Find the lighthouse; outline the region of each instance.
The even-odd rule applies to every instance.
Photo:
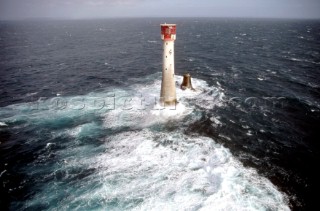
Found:
[[[176,97],[176,91],[174,75],[174,42],[176,38],[176,24],[161,24],[161,38],[163,41],[163,57],[162,78],[160,100],[160,101],[163,106],[172,106],[176,105],[177,102]]]

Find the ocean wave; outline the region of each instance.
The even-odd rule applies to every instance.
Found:
[[[30,208],[41,205],[45,201],[57,209],[68,209],[73,208],[90,209],[94,208],[139,210],[178,209],[223,210],[227,209],[234,210],[244,210],[271,209],[289,210],[286,195],[278,191],[276,187],[268,180],[258,175],[256,171],[245,167],[233,157],[229,150],[216,143],[212,139],[205,137],[191,137],[178,132],[166,133],[144,129],[139,131],[128,131],[106,137],[102,147],[106,152],[93,156],[77,156],[77,154],[85,154],[88,149],[80,146],[60,152],[61,159],[65,157],[67,161],[58,169],[53,170],[60,175],[54,180],[61,180],[61,182],[53,181],[43,186],[33,199],[28,201],[25,208]],[[87,175],[85,180],[78,180],[77,185],[69,185],[65,181],[75,176],[72,169],[79,169],[75,172],[85,172],[89,169],[95,169]],[[76,197],[63,197],[64,194],[70,194]],[[57,190],[50,194],[49,198],[48,194],[53,189]],[[65,155],[75,154],[70,158]]]
[[[30,109],[28,102],[5,107],[6,115],[11,112],[11,116],[5,118],[5,122],[13,123],[24,120],[24,127],[35,126],[39,132],[50,130],[46,143],[36,143],[37,139],[32,142],[43,147],[34,164],[26,167],[27,173],[37,180],[37,189],[33,190],[35,195],[24,203],[23,209],[33,209],[39,207],[62,210],[71,209],[124,209],[129,210],[176,209],[225,210],[241,210],[274,209],[289,210],[287,196],[281,192],[267,179],[261,176],[253,169],[245,167],[224,147],[207,137],[187,135],[183,132],[188,125],[201,117],[203,113],[216,107],[225,106],[225,96],[220,84],[218,87],[209,86],[206,81],[195,78],[191,80],[196,91],[180,89],[178,84],[182,81],[182,76],[176,76],[178,103],[176,108],[158,108],[157,98],[160,92],[160,82],[158,73],[125,88],[120,88],[79,96],[62,96],[49,99],[39,99],[37,108]],[[110,108],[98,100],[107,98],[113,104]],[[172,127],[174,121],[180,127],[167,131],[162,129],[163,126]],[[211,117],[212,124],[220,125],[219,117]],[[53,106],[52,102],[58,103],[58,108]]]

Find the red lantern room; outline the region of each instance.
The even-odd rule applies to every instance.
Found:
[[[161,24],[161,39],[165,41],[174,41],[176,38],[176,24]]]

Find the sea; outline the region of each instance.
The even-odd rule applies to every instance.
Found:
[[[0,198],[1,210],[218,210],[315,210],[318,205],[318,184],[320,121],[320,20],[268,19],[203,18],[111,18],[88,20],[71,20],[33,19],[14,21],[0,21]],[[160,34],[160,23],[177,23],[177,38],[175,42],[175,78],[178,103],[172,107],[164,107],[159,101],[162,73],[162,42]],[[182,76],[187,73],[191,74],[194,90],[180,90]]]

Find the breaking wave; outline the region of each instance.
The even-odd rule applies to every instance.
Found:
[[[69,209],[142,210],[172,210],[177,209],[186,210],[289,210],[287,196],[281,192],[267,179],[259,175],[254,169],[245,167],[227,149],[208,137],[185,134],[187,127],[211,109],[225,105],[223,89],[210,86],[204,81],[194,78],[192,82],[196,91],[187,90],[183,91],[177,87],[178,105],[173,108],[165,108],[158,104],[159,89],[161,81],[153,78],[160,78],[159,72],[124,88],[116,88],[81,96],[40,99],[36,102],[12,105],[0,109],[2,119],[1,126],[7,125],[23,129],[31,127],[36,129],[35,138],[27,141],[29,145],[39,146],[35,161],[24,169],[28,176],[36,179],[33,191],[34,195],[20,206],[26,209],[42,209],[65,210]],[[182,76],[175,76],[178,82],[182,81]],[[221,124],[217,118],[213,118],[217,124]],[[41,138],[45,132],[45,139]]]

